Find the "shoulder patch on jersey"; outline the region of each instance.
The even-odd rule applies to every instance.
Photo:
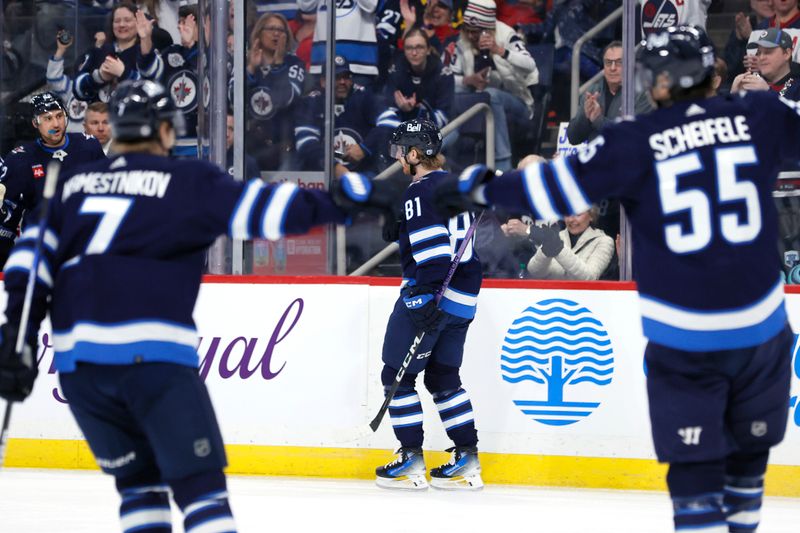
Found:
[[[169,53],[167,56],[167,61],[169,65],[175,68],[182,66],[185,62],[185,61],[182,55],[178,53]]]
[[[109,169],[110,170],[112,170],[123,167],[127,165],[127,162],[124,156],[120,156],[114,161],[110,164]]]
[[[86,140],[96,139],[95,138],[93,135],[89,134],[88,134],[84,132],[83,135]]]
[[[25,150],[23,146],[17,146],[19,147],[16,147],[10,152],[14,154],[21,153],[25,153]]]
[[[704,108],[696,104],[693,104],[689,106],[689,107],[686,111],[685,116],[688,117],[695,116],[700,114],[704,114],[706,111]]]

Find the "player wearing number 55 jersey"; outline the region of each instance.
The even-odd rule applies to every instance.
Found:
[[[384,340],[382,382],[387,390],[395,380],[410,346],[421,329],[426,332],[388,408],[395,435],[401,444],[397,460],[376,469],[378,485],[386,488],[423,489],[427,487],[425,466],[421,447],[423,443],[423,413],[416,387],[416,376],[424,370],[424,383],[434,400],[447,433],[454,443],[452,462],[430,471],[434,487],[450,489],[477,489],[482,487],[477,451],[477,436],[471,402],[467,393],[462,387],[459,373],[467,331],[474,316],[482,277],[480,263],[472,245],[468,244],[450,283],[437,307],[435,296],[449,272],[451,260],[473,220],[472,213],[462,212],[451,218],[440,213],[431,203],[437,186],[448,174],[442,169],[441,134],[436,126],[428,120],[412,120],[400,124],[393,134],[390,152],[402,165],[404,171],[413,180],[404,194],[399,231],[399,242],[404,284],[388,323]]]
[[[37,333],[45,312],[50,311],[55,362],[64,395],[102,470],[114,476],[122,499],[120,511],[123,531],[171,532],[168,486],[183,514],[186,533],[218,533],[235,531],[225,487],[223,443],[209,396],[198,375],[197,334],[192,315],[198,293],[206,248],[222,233],[241,239],[256,237],[276,239],[288,233],[305,233],[314,225],[345,222],[346,214],[327,193],[298,189],[294,184],[266,185],[259,180],[236,182],[223,169],[199,160],[173,160],[166,157],[180,131],[182,118],[163,86],[151,81],[132,81],[119,86],[109,106],[117,156],[112,159],[85,165],[62,176],[50,209],[28,329],[21,333],[31,353],[35,353]],[[38,225],[23,233],[6,264],[7,322],[0,329],[0,397],[21,402],[32,388],[37,368],[29,368],[13,353],[27,279],[33,261],[32,249],[39,232]]]
[[[575,156],[525,168],[479,185],[489,174],[473,167],[463,174],[459,190],[480,203],[529,210],[538,218],[552,220],[587,210],[592,202],[608,196],[619,196],[632,223],[634,273],[639,289],[643,331],[649,342],[645,353],[652,433],[658,459],[670,464],[667,480],[673,501],[675,529],[709,532],[751,532],[757,528],[769,448],[782,440],[787,423],[792,335],[785,314],[781,265],[776,253],[777,221],[771,194],[778,170],[785,160],[800,160],[800,118],[796,105],[766,92],[712,98],[713,47],[703,31],[690,27],[680,27],[649,36],[637,55],[638,75],[661,109],[611,127]],[[454,195],[455,183],[440,189],[440,203],[464,208]]]

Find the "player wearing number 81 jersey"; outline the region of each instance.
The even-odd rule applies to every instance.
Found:
[[[388,389],[394,381],[411,345],[420,330],[425,333],[388,409],[395,434],[401,445],[397,460],[376,469],[378,485],[386,488],[423,489],[427,487],[425,467],[421,449],[423,442],[423,413],[416,387],[416,377],[424,370],[424,382],[433,399],[448,435],[455,445],[451,462],[430,471],[434,487],[449,489],[477,489],[482,487],[477,451],[477,433],[469,395],[461,385],[460,373],[467,330],[474,316],[482,277],[480,264],[472,244],[468,244],[450,283],[437,307],[435,296],[449,272],[451,261],[473,221],[472,212],[462,212],[451,218],[436,210],[432,202],[436,186],[449,174],[442,169],[443,160],[439,152],[443,139],[437,127],[429,120],[412,120],[400,124],[393,133],[390,148],[391,156],[399,161],[412,180],[403,197],[399,229],[399,241],[404,283],[387,325],[383,348],[382,384]]]
[[[776,256],[777,218],[771,194],[779,168],[785,160],[800,160],[800,118],[796,105],[767,92],[712,98],[713,47],[703,31],[692,27],[679,27],[649,36],[637,55],[637,75],[660,109],[609,128],[575,156],[532,166],[491,180],[485,169],[469,168],[456,187],[477,203],[532,211],[536,218],[551,220],[585,211],[595,200],[619,196],[633,227],[633,266],[640,296],[643,331],[649,342],[645,353],[652,433],[658,459],[670,463],[667,481],[673,501],[675,529],[720,533],[752,531],[758,526],[764,475],[770,448],[782,440],[787,422],[792,335],[785,314],[780,262]],[[463,209],[453,192],[457,185],[449,182],[439,190],[439,205]]]

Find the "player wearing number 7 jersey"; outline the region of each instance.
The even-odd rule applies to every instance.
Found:
[[[411,345],[420,331],[425,332],[389,406],[389,413],[395,435],[400,442],[397,460],[376,469],[378,485],[385,488],[424,489],[428,487],[422,450],[423,438],[423,413],[416,387],[416,377],[424,370],[424,384],[431,394],[448,435],[455,445],[451,462],[431,470],[432,486],[447,489],[478,489],[482,487],[477,451],[477,433],[469,395],[461,385],[460,373],[467,330],[474,316],[482,277],[482,269],[473,246],[469,243],[437,307],[436,296],[448,274],[452,258],[461,245],[473,220],[471,212],[456,213],[452,218],[442,214],[432,204],[435,188],[449,174],[442,169],[443,159],[440,154],[442,136],[436,125],[427,120],[413,120],[399,124],[392,136],[390,154],[402,164],[404,173],[413,179],[403,196],[399,230],[399,243],[404,282],[387,325],[382,354],[384,364],[381,379],[387,391],[395,380]]]
[[[576,156],[536,165],[491,180],[492,174],[480,168],[467,169],[458,183],[445,183],[438,192],[440,205],[463,210],[465,197],[479,204],[529,210],[539,219],[553,219],[587,210],[593,201],[610,196],[619,197],[633,226],[633,273],[638,284],[644,333],[649,342],[645,353],[652,433],[658,460],[670,464],[667,480],[674,505],[675,529],[707,532],[752,532],[757,527],[769,450],[783,438],[787,422],[792,334],[787,324],[779,259],[776,255],[777,219],[771,194],[778,171],[784,160],[800,160],[800,116],[795,105],[766,92],[712,98],[713,47],[703,31],[688,26],[650,35],[637,54],[637,74],[660,108],[652,113],[611,127]]]
[[[40,323],[49,309],[53,332],[52,341],[63,394],[101,469],[114,476],[121,498],[120,517],[123,531],[170,532],[170,490],[183,515],[186,533],[226,533],[235,531],[223,471],[226,461],[222,438],[206,388],[198,376],[197,333],[192,315],[199,289],[206,248],[222,233],[240,239],[261,238],[276,239],[288,233],[305,233],[314,225],[344,222],[347,214],[327,193],[300,189],[292,184],[267,185],[260,181],[236,182],[222,169],[203,161],[165,158],[180,133],[182,118],[163,86],[149,80],[120,83],[109,106],[117,156],[112,159],[81,166],[62,176],[50,209],[27,331],[19,333],[34,354]],[[13,353],[26,285],[39,228],[33,224],[20,238],[6,265],[7,321],[0,329],[0,397],[21,402],[30,391],[37,372]],[[368,200],[378,188],[359,184],[344,191],[358,190]]]

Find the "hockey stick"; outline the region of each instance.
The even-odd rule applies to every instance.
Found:
[[[376,415],[369,425],[373,432],[377,431],[391,401],[399,388],[400,383],[416,353],[417,350],[425,335],[425,331],[418,331],[411,345],[391,386],[387,392],[384,401]],[[479,215],[467,230],[466,234],[456,254],[451,261],[450,267],[441,287],[435,297],[435,304],[438,305],[454,274],[467,247],[471,242],[475,230],[482,217],[484,212],[482,210]]]
[[[40,210],[39,231],[34,245],[32,265],[28,277],[15,347],[15,354],[22,359],[24,364],[31,368],[37,364],[36,354],[29,354],[27,358],[23,354],[23,348],[29,320],[36,278],[40,262],[45,230],[47,226],[50,200],[54,195],[60,172],[60,162],[53,160],[48,164]],[[4,465],[5,455],[13,402],[7,401],[2,426],[0,430],[0,468]]]

